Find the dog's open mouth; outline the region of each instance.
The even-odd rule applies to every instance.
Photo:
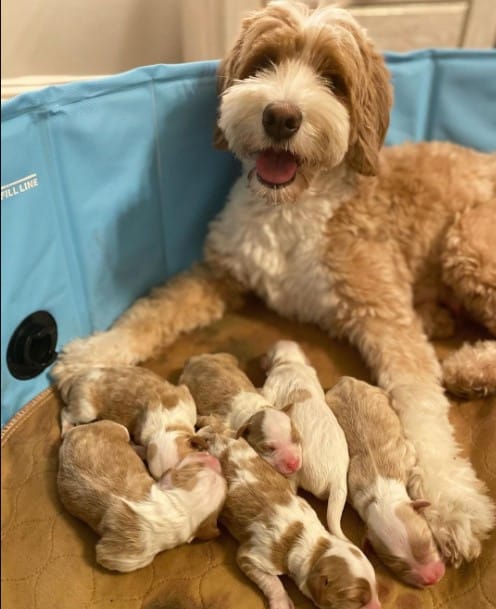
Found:
[[[256,174],[259,181],[265,185],[274,188],[281,188],[291,183],[295,178],[298,167],[298,161],[296,156],[292,153],[288,151],[269,148],[258,153],[256,159]]]

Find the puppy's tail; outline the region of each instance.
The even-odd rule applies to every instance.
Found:
[[[481,398],[492,395],[496,395],[496,340],[483,340],[473,344],[465,343],[460,349],[449,356],[442,362],[443,379],[446,389],[453,394],[465,398]]]
[[[335,488],[331,488],[328,501],[326,517],[329,531],[334,535],[343,539],[347,539],[347,538],[342,529],[341,525],[341,521],[347,497],[347,492],[346,481],[345,484]]]

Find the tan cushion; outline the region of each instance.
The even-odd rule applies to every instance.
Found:
[[[236,544],[225,531],[217,541],[196,542],[159,554],[150,566],[129,574],[110,573],[95,563],[96,536],[88,527],[65,512],[58,499],[55,485],[59,442],[59,398],[51,388],[36,398],[5,427],[2,436],[2,608],[11,609],[261,609],[265,607],[261,593],[240,572],[235,561]],[[175,383],[187,357],[204,352],[229,351],[235,354],[254,382],[259,386],[264,378],[257,359],[278,338],[291,338],[299,341],[315,367],[325,388],[331,387],[344,374],[370,380],[357,352],[345,343],[331,340],[313,327],[282,320],[254,300],[243,311],[227,315],[222,321],[181,339],[161,358],[146,364]],[[485,543],[482,556],[476,561],[457,570],[449,568],[445,577],[436,587],[421,591],[400,584],[373,558],[380,586],[379,592],[384,608],[407,609],[487,609],[496,607],[496,538],[495,534]],[[496,399],[452,403],[451,416],[459,439],[481,477],[496,498]],[[353,510],[346,507],[343,530],[357,543],[361,541],[363,527]],[[443,357],[461,343],[463,337],[476,337],[474,330],[467,329],[455,339],[437,345],[438,354]],[[290,580],[282,578],[297,608],[309,608],[313,605],[302,596]],[[309,498],[323,520],[325,513],[325,504]]]

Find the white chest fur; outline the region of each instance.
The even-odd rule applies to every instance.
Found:
[[[247,286],[265,300],[267,304],[282,315],[293,317],[306,322],[318,322],[333,309],[332,277],[323,262],[327,244],[325,233],[326,225],[338,203],[329,198],[309,194],[294,204],[272,205],[257,199],[249,189],[246,176],[242,176],[234,186],[226,207],[211,224],[208,240],[208,247],[221,256],[222,262],[238,281]]]

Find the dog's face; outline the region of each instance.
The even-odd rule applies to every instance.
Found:
[[[302,192],[308,188],[318,171],[328,171],[344,162],[361,174],[373,175],[377,172],[378,155],[389,121],[391,94],[387,71],[381,58],[373,49],[363,30],[345,10],[329,7],[312,11],[303,4],[275,0],[264,9],[253,13],[244,20],[240,35],[232,50],[219,67],[218,80],[221,97],[215,142],[218,148],[228,148],[247,165],[251,189],[258,196],[272,202],[294,202]]]

